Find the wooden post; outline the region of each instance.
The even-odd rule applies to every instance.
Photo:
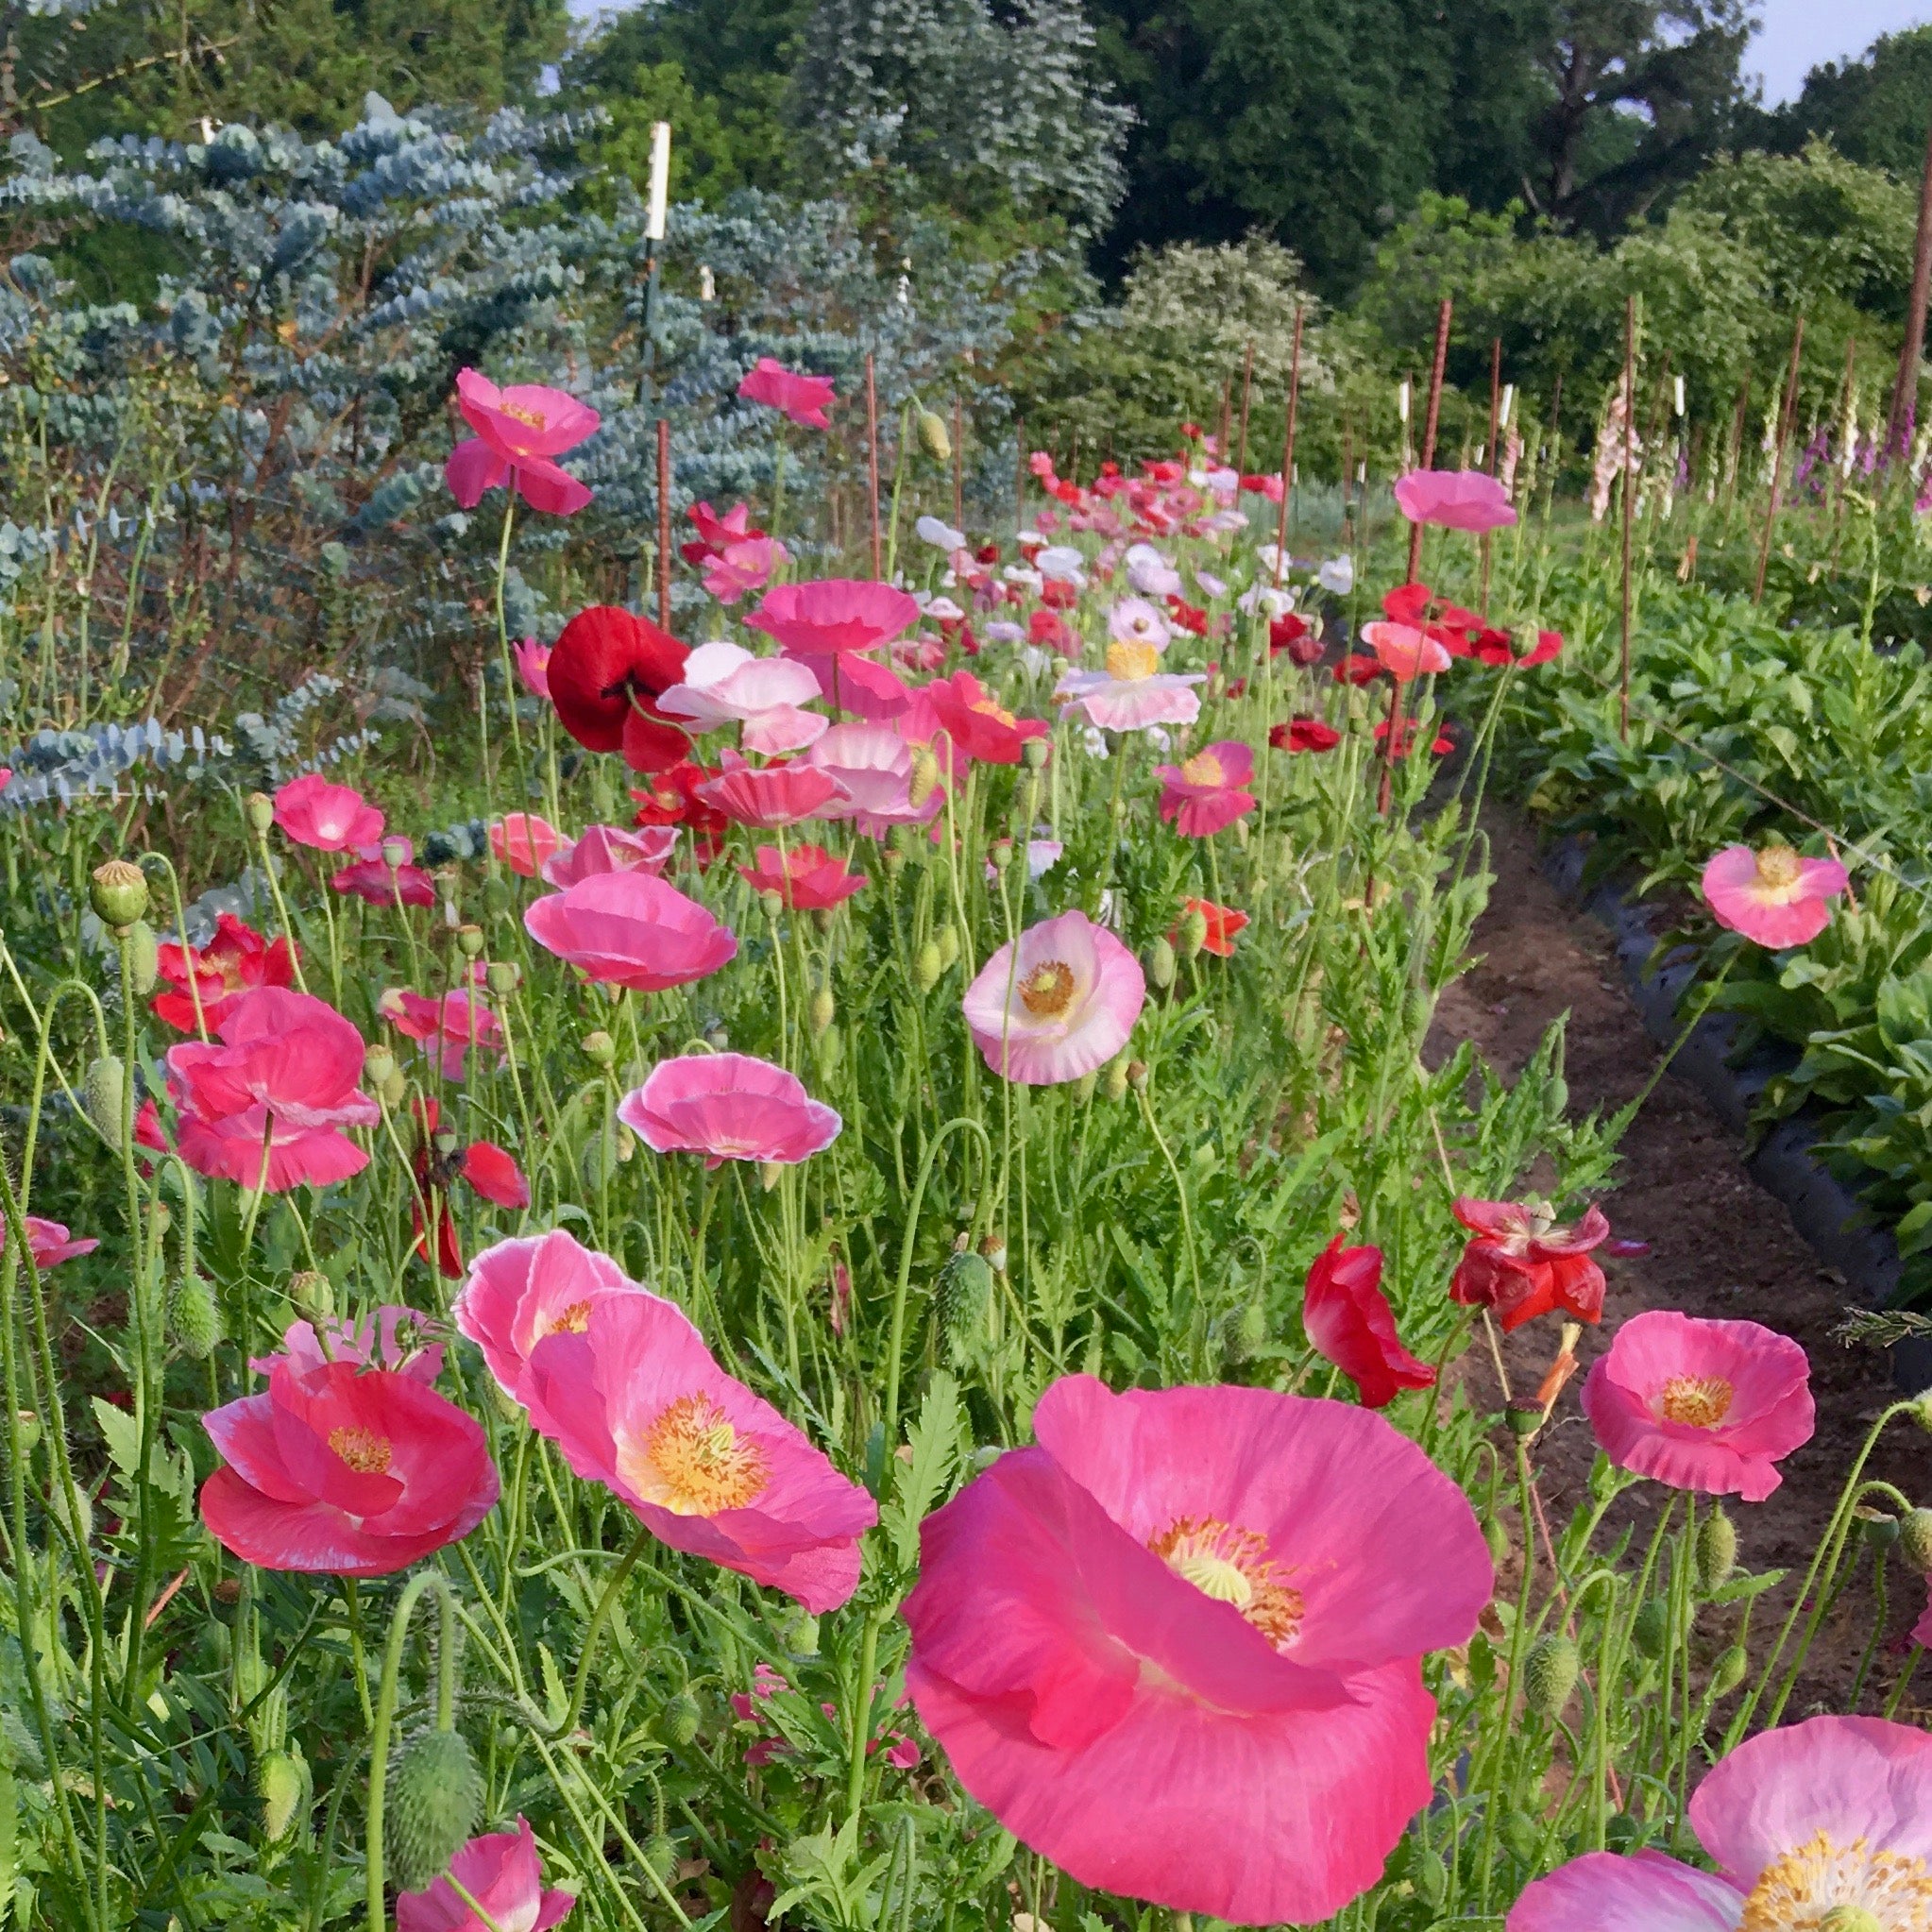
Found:
[[[1294,471],[1294,456],[1296,428],[1299,373],[1304,320],[1304,308],[1298,302],[1295,312],[1289,388],[1284,427],[1284,452],[1282,464],[1282,492],[1278,523],[1277,552],[1274,579],[1275,587],[1280,587],[1287,563],[1287,542]]]
[[[963,404],[957,393],[953,402],[953,485],[954,527],[963,533]]]
[[[871,557],[873,578],[876,580],[883,576],[882,534],[881,531],[878,429],[874,356],[870,350],[865,358]]]
[[[1785,391],[1778,413],[1766,520],[1753,593],[1753,604],[1761,603],[1778,508],[1785,445],[1789,435],[1796,404],[1805,318],[1800,314],[1795,322]]]
[[[1025,507],[1027,466],[1024,418],[1015,417],[1016,445],[1015,502],[1016,529],[1024,529],[1025,525]]]
[[[1432,469],[1434,457],[1447,352],[1452,312],[1452,300],[1445,296],[1440,303],[1419,468]],[[1419,521],[1412,524],[1406,569],[1406,582],[1416,582],[1419,578],[1424,526]]]
[[[1621,555],[1619,682],[1619,735],[1622,741],[1628,740],[1632,648],[1632,564],[1633,492],[1632,446],[1634,426],[1635,363],[1635,305],[1634,296],[1627,296],[1619,461],[1621,476],[1620,497]]]
[[[1254,353],[1254,343],[1251,339],[1246,343],[1242,385],[1238,437],[1238,451],[1234,465],[1238,471],[1246,473]]]
[[[1736,406],[1730,453],[1729,475],[1725,489],[1726,538],[1728,542],[1730,514],[1734,510],[1741,473],[1742,452],[1751,390],[1751,372],[1748,365]]]
[[[1500,409],[1500,338],[1495,336],[1492,341],[1490,397],[1487,452],[1487,472],[1493,480],[1499,475],[1499,444]],[[1491,533],[1486,530],[1481,534],[1479,542],[1481,578],[1479,609],[1486,624],[1488,618],[1488,603],[1492,552]]]
[[[1216,444],[1216,453],[1219,463],[1225,466],[1228,462],[1230,426],[1231,390],[1231,381],[1224,381],[1221,394]]]
[[[669,633],[671,628],[670,574],[671,538],[671,487],[670,426],[667,419],[660,417],[656,423],[657,487],[657,559],[659,627]]]
[[[1919,366],[1923,354],[1929,298],[1932,298],[1932,123],[1928,123],[1926,150],[1923,172],[1918,215],[1913,275],[1909,295],[1907,318],[1887,432],[1887,451],[1909,456],[1909,449],[1900,446],[1909,435],[1908,425],[1915,415]]]

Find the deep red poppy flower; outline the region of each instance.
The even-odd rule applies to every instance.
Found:
[[[1403,1347],[1389,1301],[1380,1287],[1383,1258],[1379,1246],[1345,1247],[1338,1234],[1313,1263],[1307,1279],[1303,1316],[1305,1331],[1315,1349],[1357,1383],[1363,1407],[1384,1408],[1401,1390],[1432,1387],[1436,1381],[1436,1370]]]
[[[686,758],[652,776],[645,789],[632,789],[630,796],[639,805],[633,822],[642,826],[686,824],[695,835],[722,831],[729,822],[724,814],[699,796],[699,788],[720,775],[720,771]]]
[[[1295,612],[1288,612],[1269,621],[1269,646],[1271,654],[1289,653],[1292,662],[1303,667],[1314,664],[1322,655],[1324,647],[1308,621]]]
[[[1308,751],[1319,752],[1330,750],[1340,742],[1341,733],[1319,720],[1311,717],[1297,716],[1270,728],[1269,737],[1271,746],[1293,753]]]
[[[1205,636],[1207,632],[1207,611],[1191,604],[1178,595],[1169,594],[1166,602],[1174,625],[1195,636]]]
[[[548,669],[551,696],[564,728],[588,750],[621,753],[631,769],[649,773],[669,771],[688,754],[686,734],[656,708],[656,698],[683,678],[687,650],[660,628],[617,606],[595,605],[579,612],[565,627],[553,649]]]
[[[1538,630],[1535,646],[1521,656],[1517,655],[1516,638],[1507,631],[1485,629],[1477,636],[1473,652],[1482,663],[1493,666],[1506,666],[1514,662],[1519,668],[1526,668],[1551,661],[1560,654],[1564,642],[1563,635],[1557,631]]]
[[[1343,657],[1333,668],[1332,675],[1337,682],[1351,685],[1366,685],[1381,673],[1381,666],[1376,658],[1362,653],[1350,652]]]
[[[1392,621],[1420,629],[1455,656],[1469,655],[1474,638],[1486,628],[1478,615],[1439,597],[1426,584],[1409,583],[1388,592],[1381,601],[1384,614]]]
[[[1406,757],[1415,749],[1417,730],[1417,720],[1404,718],[1394,755],[1398,760]],[[1446,755],[1454,749],[1453,739],[1439,732],[1431,742],[1429,749],[1432,754],[1439,756]],[[1379,744],[1387,741],[1389,722],[1385,720],[1375,726],[1374,737]]]
[[[417,1192],[411,1210],[417,1255],[428,1262],[433,1256],[438,1272],[449,1280],[464,1274],[464,1262],[448,1195],[458,1179],[491,1203],[510,1210],[525,1210],[531,1202],[529,1183],[511,1153],[495,1144],[482,1141],[461,1145],[453,1134],[438,1133],[440,1111],[434,1099],[420,1099],[414,1107],[419,1132],[413,1163]],[[432,1234],[425,1235],[423,1204],[427,1201]]]
[[[1605,1286],[1602,1272],[1589,1252],[1609,1239],[1608,1220],[1594,1203],[1576,1225],[1556,1225],[1543,1204],[1487,1201],[1458,1196],[1452,1212],[1472,1233],[1451,1282],[1450,1297],[1463,1305],[1493,1308],[1506,1331],[1559,1307],[1580,1321],[1594,1324],[1601,1320]]]

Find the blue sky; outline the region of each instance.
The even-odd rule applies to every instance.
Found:
[[[1793,97],[1800,91],[1805,72],[1817,63],[1860,55],[1880,34],[1932,22],[1932,0],[1760,0],[1761,29],[1746,52],[1744,69],[1763,76],[1765,100],[1769,106]]]

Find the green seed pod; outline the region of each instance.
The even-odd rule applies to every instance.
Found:
[[[1828,1908],[1817,1921],[1818,1932],[1886,1932],[1885,1924],[1869,1907],[1856,1904],[1840,1904]]]
[[[1657,1659],[1663,1655],[1669,1637],[1669,1612],[1667,1603],[1660,1598],[1651,1598],[1640,1607],[1634,1621],[1632,1630],[1633,1639],[1638,1652],[1647,1658]]]
[[[1178,929],[1180,958],[1191,960],[1197,957],[1207,940],[1208,926],[1206,914],[1197,907],[1193,907],[1186,911],[1179,923]]]
[[[1526,1707],[1534,1715],[1547,1719],[1555,1719],[1565,1709],[1574,1689],[1581,1666],[1576,1644],[1557,1632],[1541,1636],[1532,1649],[1524,1666],[1524,1697]]]
[[[1720,1505],[1716,1505],[1699,1528],[1696,1548],[1697,1576],[1703,1594],[1712,1595],[1729,1580],[1736,1567],[1737,1541],[1736,1525]]]
[[[127,959],[130,983],[134,993],[144,998],[153,991],[158,976],[158,942],[156,933],[143,918],[132,924],[127,935]]]
[[[1038,771],[1044,768],[1048,761],[1050,747],[1049,740],[1043,737],[1029,738],[1024,741],[1021,748],[1022,761],[1026,769],[1033,771]]]
[[[263,1835],[270,1843],[279,1843],[291,1835],[308,1794],[309,1782],[303,1760],[296,1754],[285,1750],[267,1753],[257,1764],[256,1784],[262,1805]]]
[[[371,1086],[380,1089],[383,1087],[397,1069],[394,1055],[390,1047],[383,1043],[378,1042],[369,1046],[364,1052],[364,1076]]]
[[[834,996],[829,987],[821,986],[813,991],[808,1003],[808,1027],[814,1038],[823,1034],[831,1025],[836,1015],[836,1006]]]
[[[696,1737],[700,1726],[701,1712],[698,1701],[687,1692],[679,1692],[668,1699],[657,1715],[656,1729],[665,1741],[678,1748],[688,1746]]]
[[[93,909],[105,924],[119,933],[143,919],[149,904],[147,880],[138,865],[117,857],[93,869],[88,894]]]
[[[1148,951],[1144,964],[1147,980],[1159,990],[1165,991],[1173,985],[1177,970],[1176,948],[1163,937],[1155,941]]]
[[[584,1035],[580,1042],[580,1049],[592,1063],[601,1067],[608,1067],[614,1063],[617,1048],[611,1035],[602,1029],[597,1029]]]
[[[458,928],[456,938],[458,948],[466,958],[473,959],[481,956],[485,949],[486,940],[483,928],[476,924],[465,924]]]
[[[1492,1517],[1483,1525],[1483,1533],[1494,1565],[1500,1568],[1508,1558],[1511,1546],[1507,1533],[1500,1519]]]
[[[517,990],[521,979],[521,969],[515,961],[494,960],[487,965],[485,975],[488,990],[500,998],[507,998]]]
[[[1741,1685],[1749,1669],[1748,1654],[1743,1645],[1734,1645],[1719,1658],[1712,1674],[1711,1687],[1714,1697],[1727,1696]]]
[[[934,936],[941,958],[943,970],[949,970],[959,959],[961,948],[960,935],[954,925],[947,924],[940,928]]]
[[[1899,1550],[1906,1562],[1920,1574],[1932,1575],[1932,1509],[1921,1507],[1912,1511],[1904,1517],[1900,1525]]]
[[[204,1362],[223,1337],[223,1326],[220,1312],[212,1285],[198,1271],[189,1269],[175,1281],[170,1298],[169,1316],[171,1329],[183,1353],[192,1359]]]
[[[935,462],[943,464],[950,461],[953,453],[951,437],[946,423],[940,415],[929,410],[922,410],[918,415],[918,434],[926,450]]]
[[[334,1313],[334,1296],[332,1284],[327,1275],[318,1270],[304,1268],[290,1278],[285,1291],[290,1301],[301,1315],[313,1321],[325,1319]]]
[[[126,1069],[122,1060],[115,1055],[104,1055],[92,1061],[85,1073],[82,1097],[84,1109],[90,1120],[105,1138],[118,1144],[123,1131],[123,1115],[126,1103]]]
[[[387,1814],[390,1868],[399,1890],[420,1890],[432,1883],[476,1830],[483,1798],[482,1780],[466,1738],[455,1730],[424,1729],[408,1738],[392,1768]]]
[[[934,941],[929,941],[919,948],[913,962],[913,975],[918,991],[923,993],[929,992],[943,974],[945,964],[941,949]]]
[[[246,816],[250,829],[260,836],[264,836],[274,823],[275,809],[273,801],[266,794],[257,791],[249,795],[245,804]]]
[[[678,1859],[678,1847],[675,1839],[669,1833],[657,1832],[650,1836],[640,1847],[645,1863],[660,1881],[668,1883],[674,1874]]]

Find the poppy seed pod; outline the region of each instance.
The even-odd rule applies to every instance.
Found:
[[[319,1270],[304,1269],[292,1276],[285,1291],[292,1305],[304,1316],[312,1321],[325,1319],[334,1313],[334,1297],[332,1285],[328,1277]]]
[[[784,907],[784,900],[782,895],[776,889],[767,889],[760,891],[758,895],[763,911],[768,918],[775,922],[780,916]]]
[[[1932,1575],[1932,1509],[1921,1507],[1912,1511],[1904,1517],[1900,1526],[1899,1550],[1906,1562],[1922,1574]]]
[[[392,1050],[386,1045],[379,1042],[368,1047],[364,1053],[364,1077],[373,1086],[381,1088],[396,1070],[396,1063]]]
[[[265,836],[274,822],[274,802],[267,794],[257,791],[250,794],[245,804],[246,817],[250,829],[259,836]]]
[[[413,1891],[428,1888],[447,1868],[450,1860],[475,1832],[483,1799],[482,1780],[466,1739],[455,1730],[419,1730],[406,1742],[390,1774],[389,1826],[392,1870],[398,1889]]]
[[[514,961],[497,960],[489,963],[486,972],[486,983],[490,991],[500,997],[506,997],[515,992],[520,982],[520,969]]]
[[[393,872],[411,862],[413,856],[413,848],[408,840],[398,837],[391,837],[381,839],[380,846],[380,854],[383,865]]]
[[[922,410],[918,416],[918,432],[922,442],[934,462],[944,463],[951,461],[953,449],[948,427],[941,416],[931,410]]]
[[[989,858],[996,872],[1004,872],[1011,866],[1013,855],[1013,841],[1008,838],[1001,838],[993,842],[990,850]]]
[[[144,916],[149,902],[148,884],[140,867],[126,859],[115,858],[106,861],[92,872],[89,892],[91,906],[102,922],[121,936]]]
[[[1038,771],[1043,769],[1047,763],[1050,750],[1048,739],[1042,737],[1025,738],[1021,747],[1022,763],[1030,771]]]
[[[486,941],[483,927],[474,924],[466,924],[458,927],[456,938],[458,948],[466,958],[475,958],[483,952]]]
[[[1573,1691],[1580,1669],[1580,1658],[1575,1642],[1560,1634],[1551,1633],[1538,1639],[1531,1651],[1524,1667],[1524,1700],[1530,1712],[1546,1719],[1555,1719],[1567,1705]]]
[[[580,1042],[581,1051],[592,1063],[601,1067],[608,1067],[614,1063],[617,1049],[612,1035],[602,1029],[597,1029],[584,1035]]]

